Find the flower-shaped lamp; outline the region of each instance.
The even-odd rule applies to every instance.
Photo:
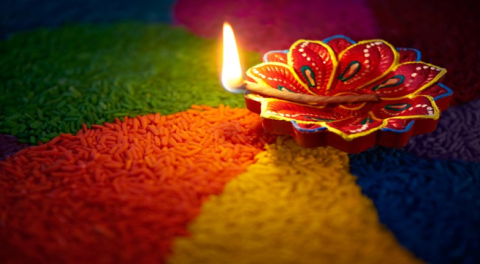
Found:
[[[407,144],[411,136],[431,132],[436,128],[441,112],[448,108],[452,95],[452,90],[439,82],[447,71],[442,68],[420,61],[420,52],[415,49],[405,48],[395,48],[384,40],[367,40],[356,43],[346,36],[334,36],[321,41],[299,40],[292,45],[289,50],[271,51],[264,55],[264,62],[247,70],[247,80],[263,86],[288,92],[324,96],[333,96],[375,94],[382,100],[375,102],[365,102],[338,104],[316,105],[303,104],[249,92],[245,94],[247,108],[263,117],[264,128],[270,133],[290,135],[303,147],[313,147],[329,145],[346,152],[357,153],[365,150],[377,144],[389,147],[401,147]]]

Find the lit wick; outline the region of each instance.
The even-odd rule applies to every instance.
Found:
[[[255,83],[244,80],[233,30],[228,23],[224,23],[223,32],[223,57],[222,80],[223,87],[232,92],[248,91],[259,94],[298,103],[311,105],[330,104],[365,102],[376,102],[380,100],[378,96],[373,94],[353,95],[324,96],[294,93],[263,86]]]
[[[273,97],[285,100],[303,104],[317,105],[324,104],[354,103],[357,102],[375,102],[379,101],[378,96],[373,94],[351,95],[327,96],[323,96],[304,94],[288,92],[270,88],[262,86],[256,83],[245,81],[243,85],[236,89],[243,89],[255,93],[261,94],[266,96]]]

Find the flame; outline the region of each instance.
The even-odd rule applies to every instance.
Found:
[[[222,83],[225,89],[231,92],[242,92],[238,88],[243,85],[244,81],[237,47],[232,27],[225,21],[223,28],[223,55],[222,78]]]

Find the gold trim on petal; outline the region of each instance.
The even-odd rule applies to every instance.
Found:
[[[357,90],[361,89],[370,84],[379,80],[384,77],[393,70],[393,68],[397,66],[399,63],[399,55],[394,46],[387,42],[383,40],[379,39],[376,39],[372,40],[364,40],[350,46],[341,52],[338,56],[338,60],[341,61],[344,54],[345,53],[351,49],[361,45],[370,43],[375,42],[381,42],[387,45],[392,51],[394,55],[394,59],[392,63],[387,70],[384,71],[384,73],[377,77],[363,84],[355,89],[356,90]]]
[[[435,65],[421,61],[416,61],[414,62],[406,62],[398,65],[393,71],[397,70],[401,65],[412,64],[421,64],[426,66],[433,67],[440,69],[441,69],[436,77],[431,80],[431,81],[419,88],[414,92],[400,97],[391,98],[387,97],[381,97],[382,100],[397,100],[406,98],[410,98],[411,99],[417,97],[418,94],[422,91],[428,88],[433,86],[436,82],[439,82],[442,77],[448,72],[445,68],[439,67]]]
[[[329,45],[321,41],[310,40],[306,40],[302,39],[301,40],[297,40],[294,44],[292,44],[287,54],[287,62],[293,69],[293,63],[292,52],[296,47],[298,45],[301,43],[305,42],[314,43],[318,44],[326,48],[329,54],[332,61],[333,66],[331,75],[327,84],[327,87],[325,87],[325,91],[327,91],[330,89],[335,78],[338,65],[338,61],[334,51]]]
[[[246,73],[248,77],[249,77],[255,80],[259,85],[270,87],[274,89],[278,89],[275,87],[273,87],[269,85],[260,78],[257,77],[252,73],[253,69],[261,67],[270,65],[273,66],[277,66],[286,68],[300,84],[304,89],[314,95],[318,95],[314,93],[309,89],[307,84],[306,84],[301,80],[299,78],[292,67],[284,63],[276,62],[263,62],[248,69]]]

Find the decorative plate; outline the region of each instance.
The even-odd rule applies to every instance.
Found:
[[[453,92],[440,82],[447,71],[443,68],[420,61],[421,55],[418,50],[410,48],[395,48],[385,40],[366,40],[356,43],[347,37],[339,35],[321,41],[299,40],[292,45],[289,50],[271,51],[264,55],[264,62],[247,70],[247,80],[269,87],[294,93],[333,96],[352,94],[377,94],[381,100],[377,102],[369,102],[316,106],[300,104],[252,93],[245,94],[247,108],[263,117],[264,128],[270,133],[290,135],[303,147],[331,146],[349,153],[359,153],[377,144],[389,147],[401,147],[406,145],[411,136],[432,132],[436,128],[441,112],[448,108]]]

